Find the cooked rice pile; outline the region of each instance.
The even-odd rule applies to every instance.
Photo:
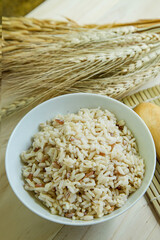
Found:
[[[34,136],[31,148],[21,154],[21,158],[25,165],[22,170],[25,181],[25,189],[34,192],[36,197],[39,199],[50,209],[51,213],[74,219],[86,220],[90,220],[101,217],[124,205],[129,195],[140,187],[144,173],[144,162],[138,152],[135,139],[132,134],[127,128],[124,121],[117,122],[116,117],[110,112],[106,110],[94,109],[81,109],[77,114],[59,115],[52,120],[40,125],[40,131]]]

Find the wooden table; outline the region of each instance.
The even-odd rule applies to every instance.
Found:
[[[154,240],[159,238],[160,234],[159,220],[146,196],[142,197],[134,206],[125,213],[118,217],[110,221],[96,225],[87,227],[77,227],[65,226],[47,221],[30,212],[15,196],[10,187],[6,177],[4,163],[5,150],[8,139],[13,129],[21,118],[31,109],[27,108],[22,112],[18,113],[16,116],[8,118],[1,123],[1,133],[0,184],[0,214],[1,218],[0,223],[0,235],[2,240],[85,240],[121,240],[132,240],[136,239],[141,240]],[[90,23],[95,23],[124,22],[133,21],[144,18],[160,18],[160,0],[73,0],[49,0],[46,1],[28,15],[28,17],[43,18],[63,19],[64,16],[71,18],[81,24]],[[160,83],[160,75],[157,79],[144,86],[143,89]],[[3,81],[2,83],[2,90],[3,88]]]

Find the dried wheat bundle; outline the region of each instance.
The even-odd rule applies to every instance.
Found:
[[[40,102],[60,94],[76,92],[90,92],[104,94],[118,99],[125,96],[131,90],[135,89],[147,81],[152,79],[160,73],[160,20],[142,21],[135,23],[108,25],[99,26],[97,25],[80,26],[76,23],[70,20],[63,22],[22,18],[4,18],[2,23],[3,33],[2,41],[3,65],[2,73],[3,79],[3,91],[6,96],[10,95],[12,101],[18,104],[23,99],[26,104],[30,104],[35,101]],[[6,108],[2,110],[1,115],[6,115]],[[12,105],[12,102],[7,103]]]

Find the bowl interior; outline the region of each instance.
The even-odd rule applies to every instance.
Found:
[[[105,221],[119,215],[130,207],[144,194],[148,187],[154,174],[156,158],[155,146],[151,135],[146,125],[145,124],[136,113],[126,106],[118,101],[101,95],[78,93],[80,94],[71,94],[65,95],[46,101],[30,111],[18,124],[14,130],[9,140],[6,153],[6,171],[10,185],[17,196],[22,202],[26,206],[32,211],[40,216],[52,221],[64,224],[73,225],[86,225],[93,224]],[[37,200],[23,188],[24,182],[22,178],[21,171],[22,164],[20,160],[20,153],[25,150],[30,146],[32,137],[38,130],[39,124],[54,117],[59,113],[64,114],[76,112],[81,108],[96,108],[100,107],[103,109],[107,109],[115,114],[118,120],[125,119],[126,124],[133,133],[137,141],[140,154],[145,160],[145,165],[146,169],[144,178],[140,188],[128,198],[128,200],[124,206],[116,210],[112,213],[99,219],[97,219],[90,221],[81,221],[77,220],[75,221],[62,217],[54,215],[51,215],[47,208],[43,207],[38,200]]]

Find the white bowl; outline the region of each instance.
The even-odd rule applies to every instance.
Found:
[[[23,204],[36,214],[48,220],[59,223],[69,225],[76,225],[81,226],[95,224],[109,220],[119,215],[124,212],[132,206],[143,196],[150,184],[155,170],[156,158],[156,154],[154,142],[150,132],[144,122],[135,112],[125,105],[118,101],[111,98],[94,94],[79,93],[75,94],[71,94],[65,95],[51,99],[39,105],[33,109],[27,114],[22,119],[15,128],[9,140],[6,152],[6,157],[5,161],[6,167],[6,171],[9,182],[14,192]],[[39,124],[52,118],[59,113],[63,114],[72,113],[76,113],[81,108],[96,108],[100,107],[103,109],[107,109],[115,114],[118,119],[124,119],[127,125],[131,130],[136,138],[141,156],[145,159],[145,175],[141,186],[137,191],[130,195],[125,205],[106,216],[89,221],[72,220],[64,217],[50,214],[47,208],[43,207],[41,203],[37,200],[28,192],[23,187],[24,183],[21,172],[22,164],[20,158],[20,153],[28,148],[31,144],[31,138],[38,130]]]

